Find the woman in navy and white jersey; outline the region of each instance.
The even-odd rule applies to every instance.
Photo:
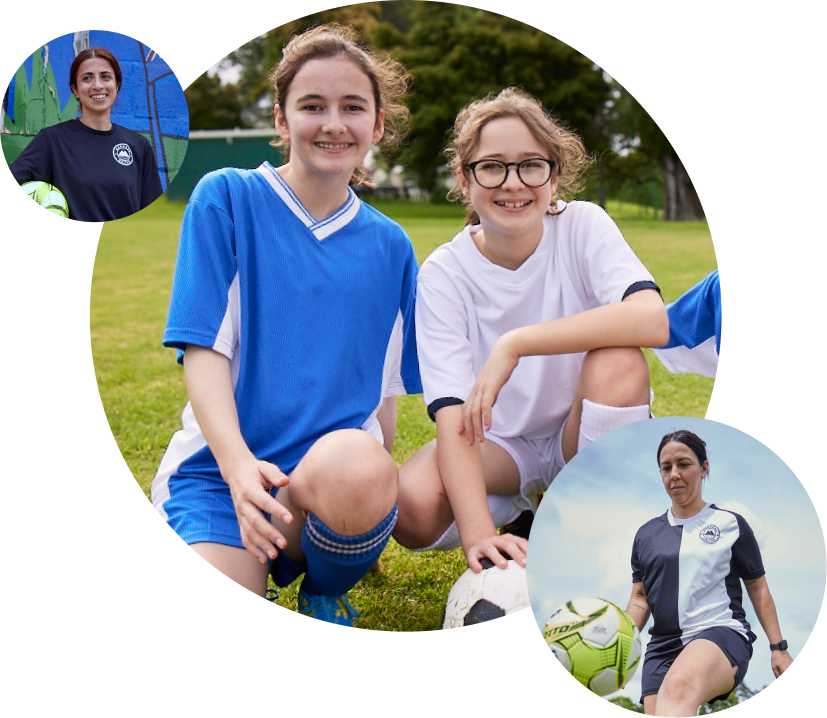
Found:
[[[702,497],[703,483],[709,472],[705,441],[691,432],[682,430],[663,436],[657,454],[663,484],[673,503],[665,514],[646,523],[637,531],[632,552],[633,588],[627,611],[642,632],[651,614],[654,621],[643,667],[641,700],[648,715],[669,716],[697,715],[700,704],[726,698],[744,679],[756,636],[751,630],[742,605],[741,580],[745,585],[754,610],[771,644],[773,672],[777,678],[793,661],[783,640],[774,603],[768,587],[760,553],[754,534],[742,516],[707,503]]]

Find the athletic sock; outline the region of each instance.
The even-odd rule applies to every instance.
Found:
[[[339,596],[344,594],[358,582],[371,568],[382,552],[396,526],[398,510],[395,505],[393,510],[372,530],[357,536],[346,536],[339,534],[328,527],[314,513],[309,513],[301,535],[301,543],[307,564],[305,577],[301,589],[310,594],[329,596]]]
[[[593,441],[612,430],[637,421],[650,418],[650,408],[648,404],[629,407],[616,407],[596,403],[583,398],[578,443],[578,451],[582,450]]]

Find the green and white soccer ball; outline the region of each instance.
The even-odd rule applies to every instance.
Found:
[[[48,183],[41,181],[32,181],[21,185],[25,192],[37,203],[46,209],[65,218],[69,218],[69,209],[67,200],[63,194],[59,189]]]
[[[619,690],[633,675],[640,661],[641,643],[639,630],[627,613],[612,603],[599,598],[582,597],[567,602],[551,614],[543,631],[543,636],[560,663],[581,683],[598,695],[604,696]]]

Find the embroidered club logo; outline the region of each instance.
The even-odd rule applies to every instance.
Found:
[[[712,544],[718,541],[720,537],[720,531],[717,526],[710,524],[701,529],[699,536],[703,541],[709,544]]]
[[[113,149],[113,155],[117,162],[125,166],[131,165],[133,161],[133,155],[131,149],[127,143],[119,143]]]

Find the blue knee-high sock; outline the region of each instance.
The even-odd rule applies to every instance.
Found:
[[[336,533],[328,527],[314,514],[309,513],[301,535],[301,543],[307,564],[306,573],[301,588],[309,594],[332,596],[341,596],[351,588],[367,573],[378,558],[390,538],[397,521],[397,506],[393,510],[372,530],[357,536],[346,536]]]

